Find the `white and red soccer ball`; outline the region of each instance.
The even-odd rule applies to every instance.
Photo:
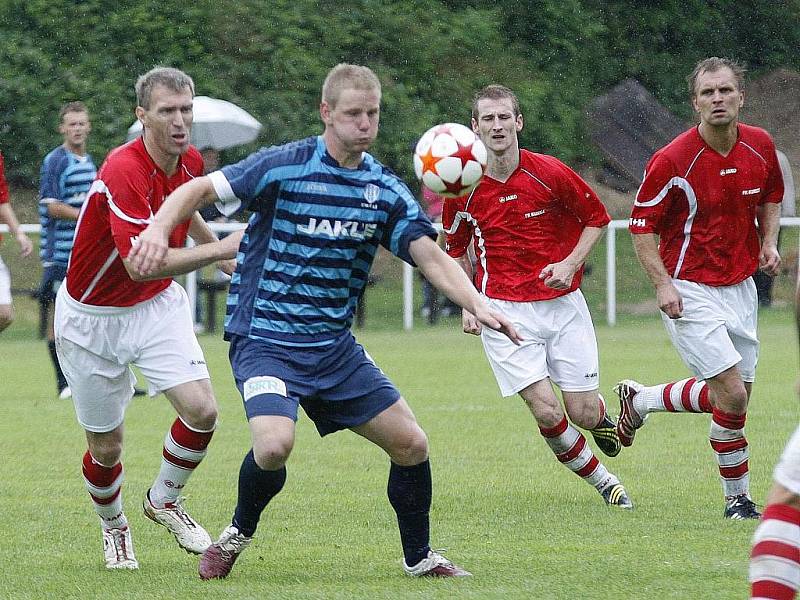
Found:
[[[446,197],[460,197],[466,195],[476,187],[486,170],[487,154],[485,146],[472,130],[463,125],[455,123],[446,123],[432,127],[421,137],[416,146],[413,157],[415,173],[425,187],[437,194]]]

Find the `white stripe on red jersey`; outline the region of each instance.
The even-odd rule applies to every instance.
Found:
[[[773,141],[764,130],[739,123],[737,142],[727,156],[723,156],[706,144],[696,128],[692,128],[655,153],[648,164],[632,212],[629,227],[632,234],[655,234],[659,236],[659,252],[666,269],[673,277],[713,286],[735,285],[753,274],[757,268],[760,243],[755,222],[758,207],[768,202],[779,203],[783,197],[783,181]]]
[[[131,248],[132,241],[149,223],[167,196],[179,186],[195,177],[202,175],[203,161],[198,151],[193,146],[181,157],[178,167],[172,176],[167,176],[150,157],[141,137],[111,152],[101,168],[84,205],[77,225],[75,239],[67,274],[67,291],[71,297],[87,305],[122,307],[131,306],[150,299],[170,285],[171,278],[136,282],[131,279],[123,263]],[[184,246],[190,222],[186,221],[175,228],[169,238],[169,247],[178,248]]]

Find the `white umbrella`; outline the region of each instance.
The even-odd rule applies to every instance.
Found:
[[[247,143],[255,140],[261,128],[261,123],[243,109],[230,102],[205,96],[196,96],[193,100],[193,123],[191,133],[191,143],[200,149],[209,148],[220,150]],[[142,130],[142,124],[138,120],[128,129],[127,137],[129,141],[139,136]]]

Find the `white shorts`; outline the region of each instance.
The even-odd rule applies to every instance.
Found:
[[[679,319],[670,319],[662,312],[662,319],[673,344],[684,362],[698,378],[708,379],[721,373],[733,366],[737,366],[744,382],[754,382],[760,344],[757,338],[757,297],[755,285],[751,277],[736,285],[715,287],[683,280],[672,280],[683,301],[683,316]]]
[[[553,300],[526,302],[516,302],[485,298],[490,307],[509,318],[523,339],[520,346],[516,346],[503,334],[484,327],[481,336],[486,354],[503,396],[511,396],[532,384],[548,377],[563,391],[578,392],[596,390],[599,386],[599,368],[596,338],[591,317],[584,298],[579,289]]]
[[[60,363],[71,390],[78,421],[85,430],[99,433],[111,431],[122,423],[126,407],[131,399],[136,378],[128,365],[136,365],[148,381],[151,396],[187,382],[209,378],[204,356],[195,336],[186,291],[174,281],[171,286],[151,299],[131,307],[105,307],[82,304],[69,296],[63,284],[58,291],[55,306],[55,324],[56,346]]]
[[[11,285],[10,272],[0,256],[0,305],[12,305]]]
[[[794,494],[800,495],[800,427],[799,425],[787,444],[774,471],[774,480]]]

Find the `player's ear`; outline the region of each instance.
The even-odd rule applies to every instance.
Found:
[[[327,101],[322,101],[319,108],[320,116],[323,122],[327,125],[330,121],[330,116],[331,110],[329,105]]]
[[[479,127],[478,122],[475,118],[471,118],[471,123],[472,129],[474,133],[479,134]]]
[[[138,106],[135,109],[135,115],[137,119],[138,120],[144,125],[145,108]]]
[[[516,124],[516,131],[518,132],[522,130],[524,125],[523,117],[521,113],[517,116],[516,121],[515,126]]]

